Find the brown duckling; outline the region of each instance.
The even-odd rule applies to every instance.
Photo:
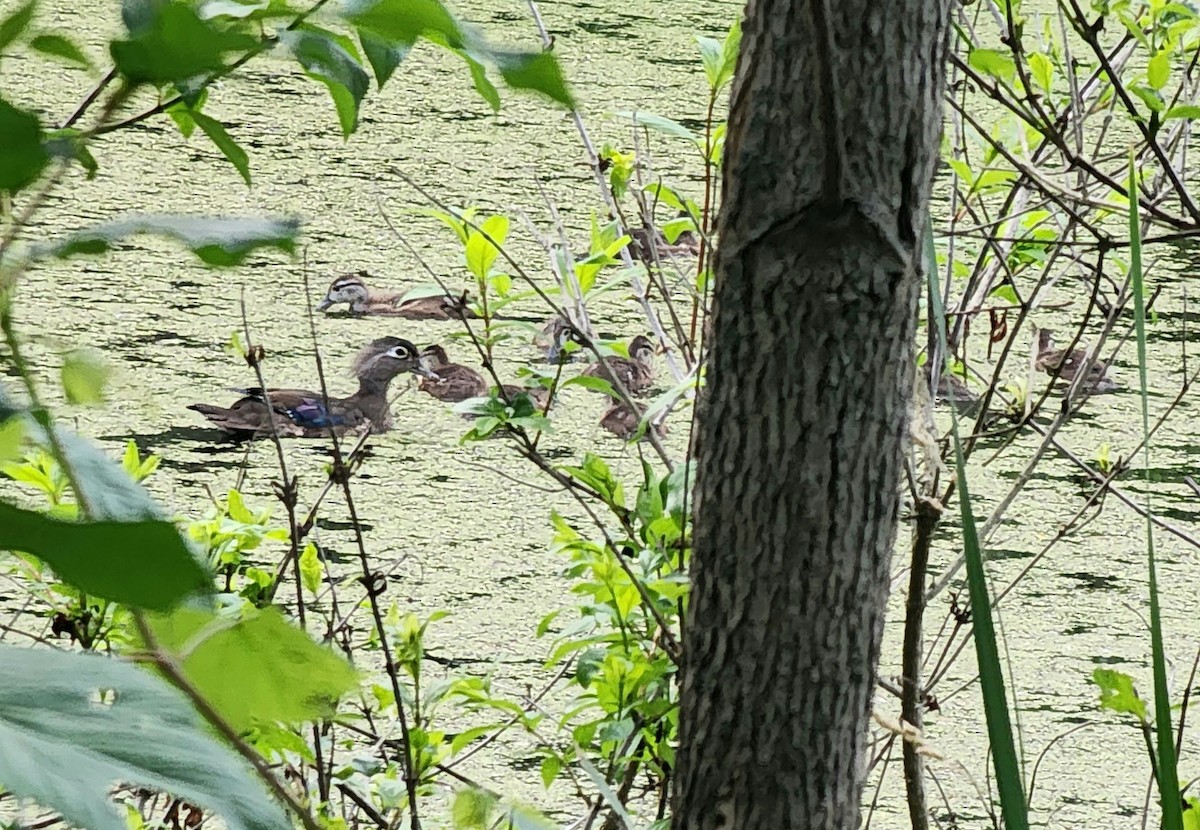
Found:
[[[419,389],[442,401],[455,402],[487,395],[489,385],[480,373],[466,366],[450,362],[447,354],[442,346],[434,344],[424,348],[421,353],[421,361],[433,376],[421,379]]]
[[[679,235],[674,243],[669,243],[664,235],[655,228],[653,249],[650,244],[650,232],[643,227],[634,227],[626,231],[631,239],[630,248],[632,253],[644,262],[653,263],[656,257],[661,260],[674,256],[698,256],[700,249],[699,237],[692,231],[686,230]]]
[[[1052,329],[1036,329],[1038,337],[1038,349],[1034,364],[1035,368],[1050,375],[1057,375],[1060,379],[1069,383],[1073,382],[1086,362],[1087,350],[1082,348],[1069,351],[1056,348]],[[1094,393],[1105,393],[1119,388],[1115,381],[1108,375],[1109,365],[1104,361],[1097,360],[1090,368],[1084,382],[1085,388]]]
[[[317,306],[317,310],[325,311],[335,304],[347,303],[353,315],[392,316],[415,320],[456,320],[463,316],[470,318],[477,317],[474,312],[441,294],[407,299],[399,293],[374,292],[364,281],[372,276],[366,271],[361,270],[355,273],[340,276],[331,283],[326,295]]]
[[[583,370],[582,375],[607,380],[611,383],[613,373],[630,394],[638,394],[649,389],[653,381],[653,367],[652,360],[654,352],[653,344],[647,337],[639,335],[630,342],[628,349],[629,358],[610,356],[591,364]]]
[[[369,430],[374,433],[386,432],[392,427],[392,421],[387,399],[388,386],[395,377],[406,372],[427,373],[415,346],[409,341],[393,337],[384,337],[373,341],[361,350],[352,363],[352,373],[359,379],[359,390],[346,398],[330,398],[327,405],[322,393],[297,389],[268,389],[254,388],[242,390],[246,395],[227,407],[198,403],[187,407],[200,413],[216,426],[238,438],[259,438],[271,436],[273,421],[276,433],[284,437],[313,437]]]
[[[640,407],[636,410],[623,402],[615,402],[604,414],[600,421],[601,427],[614,435],[627,441],[631,440],[637,432],[644,410]],[[664,425],[656,425],[651,427],[659,435],[663,435],[666,431]]]

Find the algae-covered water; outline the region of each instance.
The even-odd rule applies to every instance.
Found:
[[[544,186],[576,243],[585,243],[590,214],[603,211],[573,123],[560,109],[506,91],[498,116],[473,91],[464,65],[430,47],[418,47],[385,89],[367,96],[358,133],[343,141],[328,94],[281,57],[267,56],[222,83],[206,104],[251,154],[252,189],[199,133],[188,142],[161,116],[102,139],[94,148],[102,173],[91,183],[76,171],[54,193],[35,230],[48,237],[131,212],[295,215],[304,221],[303,259],[260,253],[238,270],[209,270],[170,244],[138,237],[104,258],[41,266],[20,284],[16,316],[53,402],[54,372],[63,350],[85,346],[102,353],[115,369],[103,408],[62,408],[82,432],[117,452],[130,437],[164,463],[147,484],[172,512],[197,517],[243,473],[251,506],[270,506],[275,452],[265,442],[245,451],[222,442],[187,403],[232,401],[230,388],[255,384],[251,370],[224,347],[240,324],[239,298],[244,294],[252,336],[267,349],[266,374],[271,385],[313,387],[315,376],[303,291],[305,266],[316,294],[337,273],[367,268],[389,290],[429,280],[380,218],[381,203],[430,267],[450,283],[466,285],[461,252],[450,230],[413,210],[429,206],[394,173],[399,169],[453,206],[476,204],[513,215],[512,254],[549,285],[548,258],[524,226],[522,214],[550,234]],[[430,628],[429,650],[460,673],[492,675],[497,688],[515,695],[546,682],[547,643],[532,636],[542,616],[573,601],[559,562],[548,552],[551,510],[573,511],[566,496],[525,486],[540,479],[501,441],[459,446],[465,423],[436,401],[410,389],[396,399],[396,430],[376,439],[353,492],[370,553],[390,577],[387,598],[422,615],[444,608],[452,615]],[[1080,722],[1097,723],[1059,742],[1041,761],[1033,802],[1038,822],[1054,826],[1130,827],[1142,805],[1148,766],[1139,732],[1099,712],[1089,676],[1096,664],[1131,672],[1149,694],[1144,521],[1110,497],[1095,519],[1060,543],[1001,608],[1026,756],[1031,764],[1051,740]],[[628,126],[605,113],[631,109],[659,113],[694,126],[703,117],[705,89],[693,35],[720,36],[741,9],[737,3],[696,0],[674,4],[604,1],[542,4],[559,55],[595,141],[632,146]],[[942,711],[929,717],[927,738],[944,759],[930,763],[963,827],[985,825],[976,790],[988,791],[987,735],[975,687],[949,695],[974,672],[969,648],[938,691]],[[1009,511],[991,544],[995,582],[1004,586],[1076,510],[1084,491],[1067,462],[1051,457]],[[353,389],[345,370],[360,345],[383,334],[446,344],[454,358],[477,363],[450,323],[332,317],[316,321],[333,393]],[[1165,622],[1177,696],[1181,693],[1198,641],[1196,552],[1174,536],[1158,534]],[[1196,530],[1197,499],[1182,482],[1197,467],[1196,404],[1190,395],[1154,443],[1155,509],[1183,529]],[[1187,261],[1159,262],[1151,276],[1163,289],[1152,334],[1152,414],[1163,409],[1180,384],[1185,317],[1181,301]],[[574,387],[565,392],[543,448],[571,459],[596,451],[630,477],[637,468],[636,452],[599,431],[600,398]],[[92,75],[15,56],[4,58],[4,92],[59,122],[95,82]],[[1129,453],[1141,430],[1137,396],[1127,391],[1097,399],[1060,437],[1086,459],[1106,440],[1116,455]],[[571,803],[565,786],[546,794],[520,740],[475,757],[468,772],[492,788],[553,810]],[[102,38],[119,25],[116,2],[44,3],[44,22],[67,27],[100,64]],[[990,465],[979,452],[969,472],[980,515],[1004,493],[1037,444],[1026,436]],[[459,9],[497,40],[534,46],[538,36],[524,4],[489,0]],[[354,541],[341,500],[330,499],[316,533],[328,557],[344,563],[343,591],[354,597]],[[655,168],[696,198],[700,193],[698,157],[685,142],[655,137]],[[288,460],[308,498],[321,485],[328,451],[315,443],[291,442]],[[631,335],[645,329],[635,305],[617,294],[594,310],[602,330]],[[901,775],[893,764],[884,781],[873,826],[907,826]],[[527,336],[499,347],[501,375],[539,358]],[[884,674],[897,672],[902,594],[898,592],[884,653]],[[934,551],[933,573],[958,553],[949,532]],[[686,444],[686,418],[677,417],[667,443],[678,456]],[[1116,366],[1127,387],[1136,382],[1129,349]],[[931,632],[945,615],[945,594],[930,608]],[[899,565],[907,551],[907,527],[901,528]],[[880,696],[880,710],[897,712],[897,704]]]

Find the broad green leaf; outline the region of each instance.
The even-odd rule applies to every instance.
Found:
[[[1169,82],[1170,72],[1170,49],[1162,49],[1149,60],[1147,67],[1147,83],[1153,90],[1160,90]]]
[[[1100,707],[1124,714],[1132,714],[1142,722],[1147,722],[1147,711],[1146,702],[1137,694],[1132,677],[1125,673],[1103,668],[1095,668],[1092,675],[1093,682],[1100,688]]]
[[[60,59],[66,62],[90,69],[93,65],[89,58],[70,40],[64,36],[53,34],[41,34],[31,39],[30,45],[33,49],[48,56]]]
[[[244,149],[234,141],[221,122],[198,111],[191,111],[190,116],[195,125],[199,126],[242,176],[247,186],[251,185],[248,156]]]
[[[42,132],[38,118],[32,113],[16,108],[0,97],[0,191],[16,192],[36,180],[48,161],[48,155],[42,143]]]
[[[556,57],[550,52],[494,52],[491,56],[506,83],[514,89],[524,89],[538,92],[570,109],[575,107],[574,101],[567,87]]]
[[[1128,89],[1132,92],[1153,112],[1163,112],[1166,108],[1165,103],[1158,91],[1147,86],[1139,84],[1129,84]]]
[[[68,402],[75,405],[91,405],[105,402],[104,388],[110,373],[110,368],[96,353],[87,351],[73,351],[65,356],[61,369],[61,381]]]
[[[508,217],[494,214],[479,224],[483,232],[471,230],[469,234],[465,252],[468,269],[479,279],[486,279],[490,272],[491,268],[499,254],[499,250],[488,237],[497,244],[503,244],[507,236],[509,225]]]
[[[742,36],[741,19],[736,19],[723,41],[723,63],[720,87],[731,80],[736,69],[737,60],[740,52],[740,47]]]
[[[267,793],[256,773],[229,748],[217,741],[184,696],[161,680],[123,661],[91,654],[0,645],[0,747],[0,779],[8,791],[61,813],[69,824],[94,830],[127,830],[124,816],[118,812],[112,792],[117,787],[145,787],[170,793],[219,816],[231,830],[291,830],[291,822]]]
[[[4,50],[16,40],[24,31],[32,20],[37,4],[36,0],[32,0],[17,9],[0,23],[0,50]]]
[[[346,138],[356,130],[360,103],[369,89],[369,76],[350,52],[335,38],[334,34],[314,27],[305,27],[304,29],[285,31],[280,34],[280,39],[290,50],[309,76],[325,84],[335,104],[343,134]]]
[[[358,29],[358,35],[363,51],[369,62],[375,75],[379,88],[383,87],[406,56],[410,50],[411,46],[393,44],[368,29]]]
[[[697,142],[697,137],[693,132],[681,124],[668,118],[650,113],[642,112],[619,111],[613,113],[613,116],[626,122],[631,121],[641,126],[667,134],[686,139],[693,142]]]
[[[1194,105],[1179,105],[1171,108],[1165,113],[1164,118],[1169,119],[1181,118],[1188,119],[1195,119],[1200,118],[1200,106]]]
[[[497,800],[495,796],[483,790],[471,787],[457,790],[454,795],[451,810],[452,826],[458,830],[485,830],[490,824],[490,817],[496,805]]]
[[[359,28],[372,31],[385,41],[398,46],[410,47],[421,37],[430,38],[454,49],[463,50],[467,45],[467,39],[462,27],[447,8],[438,0],[350,0],[346,6],[345,16]]]
[[[972,49],[969,54],[968,61],[970,66],[987,75],[1004,82],[1010,82],[1016,75],[1016,66],[1010,53],[989,49]]]
[[[162,648],[176,654],[186,676],[223,717],[239,731],[249,728],[259,721],[299,722],[331,716],[339,696],[358,687],[358,677],[352,666],[332,650],[316,643],[306,632],[288,623],[277,608],[269,608],[233,622],[209,612],[189,607],[176,609],[168,615],[151,617],[151,626]]]
[[[73,128],[66,128],[47,132],[43,144],[46,153],[51,157],[77,161],[85,171],[88,180],[93,179],[98,171],[98,164],[88,148],[81,131]]]
[[[273,247],[293,254],[299,223],[291,219],[243,218],[224,217],[218,218],[171,215],[147,215],[102,224],[77,232],[59,244],[39,249],[36,254],[40,256],[48,255],[64,258],[79,254],[96,254],[106,252],[116,243],[136,234],[148,233],[166,236],[180,241],[207,264],[218,266],[237,266],[254,250],[261,247]]]
[[[1028,55],[1028,61],[1032,78],[1037,86],[1046,94],[1051,94],[1053,90],[1054,65],[1050,58],[1040,52],[1033,52]]]
[[[187,596],[210,587],[210,576],[196,561],[173,524],[163,521],[110,521],[64,522],[53,519],[42,513],[25,510],[0,501],[0,549],[27,552],[46,562],[63,580],[88,593],[140,608],[163,610],[171,607]]]
[[[540,770],[541,778],[544,786],[547,790],[557,778],[562,768],[562,763],[557,755],[549,755],[543,759]]]
[[[110,44],[110,51],[117,69],[130,81],[152,83],[181,82],[195,76],[219,71],[225,67],[224,56],[230,52],[251,50],[260,44],[257,38],[235,31],[216,28],[200,18],[195,10],[187,3],[168,0],[168,2],[126,4],[124,17],[131,36],[127,39],[114,41]]]

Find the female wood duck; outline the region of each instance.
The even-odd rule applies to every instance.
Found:
[[[273,422],[277,433],[283,437],[320,437],[333,432],[339,434],[368,430],[373,433],[386,432],[393,426],[386,395],[390,382],[399,375],[408,372],[431,374],[422,364],[416,347],[409,341],[393,337],[383,337],[373,341],[361,350],[353,361],[352,372],[359,380],[359,390],[346,398],[330,398],[327,406],[320,392],[294,389],[245,389],[245,396],[226,407],[198,403],[186,407],[200,413],[218,427],[238,438],[259,438],[271,436]]]
[[[1055,348],[1052,329],[1037,329],[1038,341],[1038,349],[1034,364],[1035,368],[1050,375],[1057,375],[1060,379],[1069,383],[1075,380],[1087,360],[1087,350],[1082,348],[1069,351]],[[1084,382],[1085,388],[1094,393],[1105,393],[1119,388],[1117,384],[1108,374],[1109,366],[1106,362],[1097,360],[1090,368]]]
[[[366,270],[338,277],[331,284],[326,295],[317,306],[317,310],[324,311],[337,304],[348,303],[352,315],[391,316],[414,320],[457,320],[461,317],[476,318],[475,313],[442,295],[406,299],[399,293],[381,293],[372,291],[364,281],[372,276]]]
[[[639,335],[630,342],[628,349],[629,358],[611,356],[589,365],[581,374],[585,376],[600,378],[612,382],[612,372],[630,394],[636,394],[646,391],[653,383],[653,367],[652,362],[654,347],[647,337]]]

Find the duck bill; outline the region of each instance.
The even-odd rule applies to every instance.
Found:
[[[334,305],[334,301],[328,296],[324,297],[316,307],[316,311],[325,311],[333,305]]]
[[[413,369],[414,373],[429,379],[436,381],[440,381],[441,377],[423,364],[418,366]]]

